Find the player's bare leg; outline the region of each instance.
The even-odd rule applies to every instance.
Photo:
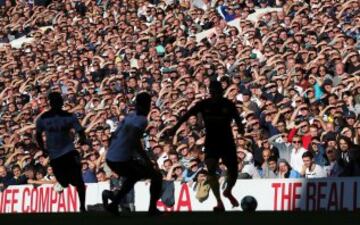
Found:
[[[239,206],[239,202],[238,201],[232,194],[232,190],[236,182],[237,178],[237,162],[226,162],[227,170],[227,185],[223,193],[224,197],[228,198],[233,207],[237,207]]]
[[[213,207],[214,211],[225,211],[225,208],[220,195],[220,187],[218,179],[218,176],[216,175],[217,161],[219,160],[215,159],[206,159],[206,162],[205,160],[208,170],[208,177],[207,179],[211,189],[214,194],[217,201],[217,206]]]
[[[226,188],[223,193],[224,197],[228,198],[233,207],[234,208],[239,206],[239,203],[237,199],[232,195],[231,190],[231,189]]]

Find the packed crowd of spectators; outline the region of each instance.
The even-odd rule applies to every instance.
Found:
[[[179,117],[196,102],[208,96],[208,85],[211,79],[218,79],[225,90],[224,96],[234,101],[246,127],[244,135],[239,135],[233,127],[239,163],[239,178],[279,178],[353,176],[360,175],[360,118],[360,2],[356,0],[232,0],[134,0],[22,1],[0,0],[0,189],[8,185],[54,183],[55,181],[46,153],[39,151],[34,138],[34,120],[48,107],[47,94],[52,91],[61,92],[65,100],[65,109],[76,114],[86,131],[90,143],[76,146],[82,157],[82,165],[85,182],[96,182],[105,181],[114,176],[105,164],[104,159],[112,132],[127,113],[133,110],[134,95],[141,91],[148,91],[153,97],[153,107],[149,115],[149,125],[144,136],[145,149],[163,172],[165,180],[190,182],[204,175],[204,131],[201,118],[193,116],[178,131],[173,140],[166,136],[166,130],[174,125]],[[271,7],[281,9],[257,15],[256,21],[246,19],[259,9]],[[33,39],[32,43],[25,43],[19,48],[11,47],[10,42],[24,37]],[[211,29],[210,34],[198,41],[196,35]],[[226,23],[239,18],[239,29]],[[219,175],[226,175],[226,167],[220,163]]]

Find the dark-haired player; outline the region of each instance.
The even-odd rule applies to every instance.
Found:
[[[147,126],[147,116],[151,107],[151,97],[148,93],[142,92],[137,95],[136,98],[135,113],[127,115],[112,135],[111,142],[106,157],[106,161],[109,167],[118,175],[126,178],[120,190],[112,195],[107,195],[113,201],[108,205],[108,199],[104,197],[103,201],[105,209],[114,214],[118,214],[118,205],[120,201],[134,186],[137,181],[144,179],[151,179],[149,214],[151,215],[155,215],[160,213],[156,206],[156,204],[161,195],[162,179],[161,173],[153,168],[153,164],[144,150],[141,140]],[[138,154],[143,160],[142,162],[134,158]]]
[[[239,133],[243,133],[243,126],[241,122],[242,120],[237,111],[235,104],[229,100],[223,97],[223,90],[219,81],[211,81],[209,88],[211,97],[203,100],[199,102],[180,118],[177,124],[169,131],[169,136],[173,135],[183,122],[185,122],[191,115],[195,115],[201,112],[205,125],[206,132],[205,149],[206,164],[208,169],[208,181],[217,200],[217,205],[214,209],[214,211],[224,211],[225,209],[220,194],[218,178],[216,174],[216,170],[218,166],[219,159],[222,158],[223,161],[227,168],[227,186],[223,193],[223,195],[229,199],[234,208],[240,205],[231,192],[237,180],[237,164],[236,148],[232,132],[231,125],[232,121],[235,120]]]
[[[74,132],[78,132],[80,143],[85,143],[86,137],[83,129],[75,115],[62,110],[63,102],[61,94],[57,92],[51,92],[48,97],[51,109],[40,116],[36,122],[36,139],[41,150],[49,155],[50,159],[50,164],[53,169],[54,174],[57,180],[61,185],[62,187],[66,187],[70,184],[76,187],[80,201],[80,211],[85,213],[85,185],[82,177],[80,156],[74,145]],[[46,148],[43,139],[43,133],[45,133],[46,139]]]

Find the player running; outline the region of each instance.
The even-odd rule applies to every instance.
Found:
[[[156,204],[161,195],[162,180],[162,176],[160,172],[154,169],[153,163],[150,160],[143,148],[141,140],[147,126],[147,116],[151,107],[151,97],[148,93],[142,92],[136,96],[136,104],[135,108],[136,112],[132,113],[125,117],[112,136],[110,145],[106,157],[106,161],[109,167],[118,175],[126,178],[120,190],[115,193],[110,199],[113,201],[108,205],[108,198],[103,199],[104,208],[108,211],[114,214],[118,214],[118,205],[120,201],[134,186],[137,181],[144,179],[151,179],[150,195],[149,215],[154,215],[161,214],[159,210],[157,209]],[[134,158],[137,154],[144,160],[140,161]]]
[[[57,180],[61,185],[62,187],[66,187],[70,184],[76,187],[80,201],[80,212],[85,212],[85,185],[82,177],[80,156],[78,151],[75,150],[74,141],[74,131],[78,133],[80,143],[85,143],[86,137],[83,129],[75,115],[63,110],[62,111],[63,101],[61,94],[57,92],[51,92],[48,97],[51,109],[40,116],[36,122],[36,139],[41,150],[49,155],[50,159],[50,164],[53,169],[54,174]],[[43,139],[43,133],[45,133],[46,141],[46,148]]]
[[[206,133],[205,148],[205,153],[206,157],[205,161],[208,171],[208,181],[217,201],[217,205],[214,209],[214,211],[226,211],[220,196],[219,183],[218,178],[216,174],[216,170],[218,166],[219,159],[221,158],[227,168],[227,186],[223,193],[223,195],[229,199],[233,207],[239,206],[237,199],[232,195],[231,191],[237,180],[237,161],[236,148],[231,128],[231,124],[234,118],[238,127],[238,131],[241,135],[244,129],[241,122],[242,120],[237,111],[235,104],[223,97],[223,90],[220,82],[215,81],[211,81],[209,89],[211,97],[199,102],[180,118],[178,122],[174,127],[170,129],[169,134],[171,136],[175,134],[176,130],[180,127],[183,122],[187,121],[190,116],[201,113],[205,124]]]

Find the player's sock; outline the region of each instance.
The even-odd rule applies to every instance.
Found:
[[[234,208],[239,206],[239,203],[237,199],[232,195],[231,190],[227,189],[225,189],[223,193],[224,197],[228,198],[233,207]]]

